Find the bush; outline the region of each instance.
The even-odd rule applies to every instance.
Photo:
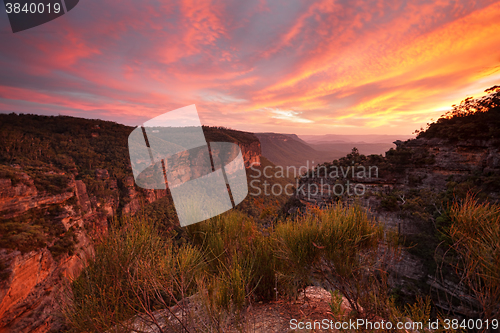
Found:
[[[374,223],[361,207],[336,205],[326,210],[311,210],[310,214],[279,222],[274,230],[259,231],[253,220],[241,212],[234,210],[186,228],[187,242],[176,246],[172,239],[159,236],[157,228],[146,220],[137,218],[124,221],[112,227],[107,238],[97,247],[95,256],[72,286],[73,302],[68,305],[65,312],[70,326],[77,331],[97,332],[130,327],[130,318],[139,315],[143,318],[153,318],[152,311],[177,305],[186,311],[175,323],[170,319],[171,328],[179,324],[193,331],[223,330],[229,317],[236,318],[232,323],[238,324],[241,311],[249,301],[270,300],[277,291],[286,290],[290,296],[311,282],[311,277],[328,283],[345,296],[356,313],[388,317],[390,303],[387,288],[386,267],[395,256],[391,242],[383,237],[382,228]],[[186,299],[192,296],[199,306],[195,313],[185,306]],[[198,327],[200,321],[209,326]]]
[[[66,303],[65,314],[70,326],[75,330],[89,332],[104,332],[119,324],[123,323],[137,313],[148,309],[155,304],[142,304],[140,295],[145,294],[146,298],[155,299],[154,294],[149,294],[151,288],[146,288],[148,280],[152,279],[151,275],[157,274],[157,267],[166,267],[170,253],[166,245],[157,235],[154,227],[146,222],[135,219],[123,221],[123,226],[119,227],[115,225],[109,230],[109,234],[96,249],[95,257],[88,260],[87,266],[76,280],[72,283],[72,302]]]
[[[13,222],[0,223],[0,235],[3,235],[0,239],[0,248],[4,248],[18,250],[24,253],[44,247],[46,244],[46,237],[43,231],[43,227],[39,225],[33,225],[25,223]]]
[[[54,258],[57,258],[64,254],[73,255],[76,249],[77,237],[73,229],[70,229],[61,237],[56,240],[53,246],[49,247],[49,250]]]
[[[439,118],[436,122],[429,124],[427,130],[417,131],[419,138],[439,138],[446,139],[450,141],[469,140],[473,139],[482,140],[496,139],[500,138],[500,87],[496,86],[484,91],[488,93],[485,97],[474,99],[470,96],[464,100],[458,105],[453,105],[452,110]]]
[[[6,166],[7,165],[0,165],[0,178],[6,178],[11,180],[11,185],[14,187],[21,182],[22,182],[22,178],[14,168]]]
[[[271,298],[275,280],[274,269],[275,264],[270,239],[262,234],[256,227],[253,220],[239,211],[234,210],[197,224],[188,227],[187,231],[193,243],[205,254],[211,274],[223,280],[229,274],[236,274],[235,270],[240,270],[244,278],[243,294],[248,295],[252,294],[255,298],[267,300]],[[238,296],[239,292],[234,294],[236,300]],[[239,305],[243,305],[238,300]]]
[[[289,220],[284,223],[277,225],[274,235],[275,252],[278,259],[283,262],[282,269],[279,273],[280,280],[284,282],[287,293],[296,296],[296,291],[310,284],[312,275],[312,271],[319,261],[321,252],[317,244],[322,244],[319,225],[317,217],[310,215],[300,216],[294,220]]]
[[[34,183],[38,191],[42,192],[46,192],[50,194],[55,195],[61,194],[66,192],[69,190],[68,185],[72,177],[65,175],[55,175],[39,174],[34,175]]]
[[[449,213],[452,223],[449,234],[453,242],[452,247],[459,255],[460,262],[456,266],[456,270],[472,293],[475,299],[480,305],[481,315],[486,319],[498,318],[500,314],[500,266],[500,246],[499,242],[500,236],[500,206],[485,203],[481,204],[472,196],[468,196],[463,202],[456,202]]]
[[[305,287],[313,277],[321,281],[325,281],[345,296],[351,307],[357,314],[387,316],[389,297],[387,282],[387,267],[398,258],[396,241],[393,237],[384,239],[382,226],[376,225],[367,215],[366,211],[357,205],[345,206],[339,204],[322,211],[317,211],[301,217],[294,221],[290,220],[276,227],[275,235],[276,239],[275,246],[279,259],[284,261],[282,276],[293,279],[292,283],[293,287]]]

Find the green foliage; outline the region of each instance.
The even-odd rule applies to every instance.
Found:
[[[342,309],[343,296],[336,290],[334,291],[330,291],[331,299],[329,306],[331,311],[335,317],[339,319],[342,318],[343,314]]]
[[[285,281],[285,285],[289,286],[287,291],[293,295],[298,289],[302,289],[310,283],[313,269],[320,259],[321,250],[316,244],[321,243],[320,237],[319,222],[317,218],[310,215],[305,215],[278,225],[277,226],[274,234],[276,247],[276,252],[278,259],[286,263],[283,267],[285,270],[280,273],[280,278]]]
[[[396,196],[392,195],[387,195],[382,197],[380,205],[381,209],[388,211],[398,211],[399,209],[398,200]]]
[[[48,194],[55,195],[61,194],[66,192],[69,190],[68,185],[72,177],[65,175],[38,174],[34,177],[34,183],[38,191],[43,192],[47,192]]]
[[[376,247],[381,238],[380,229],[371,222],[359,207],[333,207],[329,210],[280,224],[267,236],[257,229],[252,220],[239,211],[231,211],[206,221],[189,226],[186,232],[190,243],[175,246],[171,238],[160,238],[156,227],[144,220],[133,219],[122,222],[122,226],[111,228],[109,235],[97,248],[95,258],[91,260],[82,274],[73,284],[74,304],[67,309],[67,316],[71,325],[77,330],[103,331],[127,320],[137,313],[151,311],[160,306],[170,306],[191,295],[197,294],[214,326],[220,325],[225,313],[233,313],[237,316],[248,300],[271,300],[275,295],[277,290],[289,290],[306,286],[289,280],[287,276],[292,275],[304,281],[314,265],[317,269],[321,259],[334,263],[337,274],[347,277],[357,268],[369,263],[365,260],[359,261],[361,254]]]
[[[72,328],[77,331],[94,332],[104,332],[128,319],[141,310],[148,309],[155,304],[141,304],[141,297],[154,299],[154,290],[150,288],[152,283],[156,282],[159,268],[170,268],[176,263],[172,258],[172,252],[157,234],[153,225],[136,219],[130,219],[123,222],[122,227],[112,226],[107,237],[97,246],[95,257],[88,260],[87,266],[72,285],[72,302],[66,303],[65,314]],[[159,272],[164,274],[176,274],[171,271],[167,270]],[[167,278],[169,282],[173,284],[173,279]]]
[[[0,119],[0,164],[17,164],[34,179],[35,185],[39,191],[45,191],[51,194],[59,194],[65,191],[71,174],[75,174],[77,179],[83,179],[87,187],[88,192],[99,197],[111,194],[108,187],[102,188],[94,185],[95,175],[95,168],[108,169],[111,178],[120,179],[132,174],[129,159],[127,144],[127,137],[134,128],[106,121],[85,119],[63,116],[53,117],[31,115],[1,114]],[[91,133],[98,133],[98,137],[93,137]],[[55,172],[51,176],[48,172]]]
[[[232,211],[210,220],[190,226],[188,232],[193,244],[175,245],[171,238],[162,238],[155,224],[143,219],[137,218],[122,221],[121,226],[115,225],[101,244],[97,247],[95,258],[89,260],[88,265],[80,276],[73,284],[73,303],[68,303],[66,314],[69,324],[77,331],[105,331],[119,324],[126,325],[126,320],[139,313],[144,313],[177,304],[182,300],[196,293],[204,305],[204,309],[216,324],[224,313],[239,313],[250,295],[262,299],[269,294],[274,278],[272,248],[265,237],[256,230],[251,220],[238,211]]]
[[[0,239],[0,248],[14,249],[25,253],[45,246],[47,240],[43,230],[42,226],[15,222],[0,223],[0,235],[3,235]]]
[[[235,130],[224,127],[213,127],[203,126],[203,130],[205,137],[208,142],[230,142],[248,144],[255,143],[259,142],[258,138],[252,133],[240,131]]]
[[[22,215],[8,219],[0,219],[0,248],[5,248],[27,252],[45,247],[55,241],[54,253],[58,256],[63,253],[73,253],[74,249],[73,244],[77,242],[73,234],[73,230],[67,231],[64,226],[60,221],[55,221],[65,210],[60,204],[55,204],[37,209],[30,209]],[[63,240],[59,240],[62,236]]]
[[[16,186],[20,183],[22,182],[22,178],[18,172],[18,170],[12,167],[4,165],[0,165],[0,179],[4,178],[5,179],[10,179],[11,181],[11,185],[15,187]]]
[[[393,238],[384,239],[382,227],[374,223],[362,208],[356,205],[350,206],[335,205],[325,210],[318,210],[293,220],[277,225],[274,237],[277,257],[286,264],[279,266],[285,269],[279,272],[293,290],[305,287],[312,278],[324,280],[345,296],[352,310],[359,314],[370,315],[386,315],[389,296],[387,284],[387,275],[384,265],[395,258],[396,245]],[[381,242],[385,243],[385,254],[381,256],[378,251]]]
[[[126,206],[127,187],[121,186],[117,189],[112,185],[112,180],[117,180],[118,184],[123,184],[125,178],[132,175],[128,150],[128,136],[134,128],[107,121],[78,118],[63,116],[44,116],[10,113],[12,114],[0,114],[0,178],[10,178],[15,186],[20,180],[15,169],[8,165],[17,164],[34,179],[35,185],[39,191],[45,191],[51,194],[64,193],[72,173],[77,180],[83,180],[90,195],[94,195],[100,199],[116,195],[119,191],[120,207]],[[219,127],[207,127],[202,127],[208,141],[224,141],[245,144],[259,143],[255,134]],[[108,169],[110,180],[97,180],[95,176],[95,169]],[[251,198],[244,203],[239,205],[239,209],[252,210]],[[47,172],[57,173],[51,175]]]
[[[76,249],[77,240],[77,236],[73,229],[66,231],[63,236],[59,238],[57,238],[53,245],[48,248],[54,258],[57,258],[64,254],[73,255]]]
[[[169,323],[173,328],[176,323],[194,332],[210,330],[223,331],[228,318],[233,318],[232,323],[238,325],[241,311],[248,302],[273,299],[278,290],[282,297],[284,292],[294,295],[313,280],[326,282],[336,290],[332,295],[331,305],[333,315],[398,320],[428,321],[431,307],[430,299],[417,299],[416,303],[401,310],[396,306],[387,282],[387,269],[399,255],[395,237],[391,232],[384,233],[382,227],[369,218],[365,210],[356,205],[348,206],[336,205],[324,210],[310,209],[309,214],[278,222],[274,229],[258,230],[252,218],[239,211],[234,210],[200,223],[186,227],[185,242],[175,243],[172,234],[159,232],[156,223],[138,218],[122,221],[111,228],[109,234],[97,248],[96,255],[73,284],[73,302],[65,309],[69,325],[76,331],[106,331],[112,329],[130,329],[128,319],[139,314],[148,319],[155,310],[175,305],[183,306],[185,298],[190,297],[198,304],[196,312],[186,309],[186,315]],[[342,313],[344,296],[352,312],[348,314]],[[197,327],[201,315],[206,326]]]
[[[454,329],[445,323],[444,319],[439,313],[436,318],[432,313],[432,309],[433,305],[430,296],[423,297],[418,294],[416,301],[412,304],[407,304],[401,309],[395,305],[394,300],[389,300],[389,306],[390,314],[388,318],[393,323],[402,322],[411,322],[415,324],[413,332],[418,332],[425,333],[430,331],[427,326],[430,319],[433,323],[437,321],[438,325],[437,329],[431,330],[436,333],[441,332],[445,333],[458,332],[465,332],[461,328]],[[400,332],[408,332],[409,330],[405,329],[401,329]],[[417,325],[422,322],[422,327],[418,326]]]
[[[500,87],[496,86],[484,91],[489,94],[481,98],[475,99],[469,97],[464,100],[458,105],[454,105],[452,110],[444,115],[434,123],[428,124],[428,128],[424,131],[416,131],[419,138],[440,138],[454,141],[476,139],[481,140],[500,139]]]
[[[255,298],[267,300],[272,297],[272,287],[274,287],[274,261],[270,239],[266,237],[258,230],[252,220],[239,211],[231,211],[206,221],[189,226],[187,231],[192,241],[206,256],[208,263],[208,268],[212,275],[223,281],[234,281],[235,285],[230,284],[232,292],[230,299],[240,306],[242,305],[240,297],[242,293],[246,295],[252,293]],[[244,280],[239,279],[234,280],[234,275],[239,276]]]

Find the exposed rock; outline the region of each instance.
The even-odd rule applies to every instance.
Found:
[[[320,322],[325,319],[336,321],[330,309],[331,293],[322,288],[315,286],[309,286],[300,295],[297,301],[293,302],[286,300],[278,300],[274,302],[253,304],[243,310],[237,320],[233,317],[226,317],[218,323],[223,331],[231,333],[242,332],[266,333],[271,332],[291,332],[291,319],[298,319],[304,322]],[[148,314],[141,314],[122,325],[127,328],[125,332],[135,333],[184,332],[184,327],[198,331],[210,331],[210,325],[214,326],[206,312],[198,296],[194,295],[183,300],[177,305],[166,309],[158,310]],[[339,319],[348,315],[351,310],[344,296],[340,308]],[[315,332],[338,332],[334,329],[316,329]]]
[[[83,267],[82,259],[93,253],[93,242],[90,238],[107,233],[107,224],[106,217],[95,213],[89,201],[85,184],[81,181],[70,181],[67,192],[57,195],[50,195],[44,192],[37,192],[32,180],[26,174],[22,174],[24,180],[13,187],[10,179],[0,179],[1,188],[0,205],[0,212],[3,218],[19,217],[29,209],[43,209],[50,205],[59,207],[58,214],[51,223],[55,225],[61,223],[67,231],[73,226],[77,226],[75,233],[77,240],[75,245],[76,251],[71,255],[65,254],[55,259],[47,247],[25,253],[4,249],[0,249],[0,260],[6,268],[9,277],[0,283],[0,332],[47,332],[57,326],[53,316],[56,311],[58,304],[56,295],[62,289],[64,277],[71,279],[77,276]],[[68,199],[73,198],[75,193],[80,211],[75,210],[74,206],[67,203]]]
[[[5,284],[5,288],[0,289],[0,327],[6,328],[7,326],[12,331],[30,331],[26,329],[33,324],[40,325],[45,325],[47,318],[42,318],[35,316],[21,323],[18,319],[29,312],[37,309],[37,307],[33,308],[34,303],[47,292],[54,287],[52,283],[53,282],[52,275],[57,266],[48,250],[44,249],[40,251],[35,251],[22,255],[17,251],[7,254],[4,249],[2,252],[5,261],[10,260],[9,268],[11,272],[9,279]],[[43,333],[43,329],[38,331]]]
[[[81,207],[84,214],[92,212],[91,211],[91,205],[87,192],[86,187],[82,180],[77,180],[75,183],[77,198],[78,196],[78,202]]]
[[[249,144],[243,144],[239,143],[242,153],[245,165],[247,168],[251,166],[252,165],[260,166],[261,160],[260,162],[261,152],[261,145],[259,141],[255,141]]]
[[[425,149],[434,160],[433,164],[427,164],[420,167],[409,168],[407,172],[407,184],[409,179],[419,179],[420,187],[432,188],[438,190],[445,190],[447,182],[451,179],[458,182],[464,181],[469,177],[473,175],[485,175],[489,173],[500,175],[500,161],[499,144],[495,141],[474,140],[464,141],[453,144],[444,140],[434,139],[417,139],[407,142],[406,146],[413,149],[418,148]]]
[[[78,275],[83,266],[82,258],[94,253],[94,244],[107,233],[109,217],[135,213],[144,205],[167,195],[167,190],[144,190],[136,186],[132,177],[116,178],[115,167],[123,167],[122,173],[132,173],[127,151],[127,137],[132,128],[109,122],[71,119],[67,117],[56,117],[4,115],[2,121],[6,120],[7,138],[11,138],[10,132],[14,133],[11,142],[22,141],[8,149],[10,164],[1,165],[0,182],[0,221],[6,223],[1,226],[10,233],[6,235],[11,243],[4,242],[6,249],[0,249],[0,332],[44,332],[55,328],[54,316],[56,312],[56,293],[64,284],[64,277],[70,278]],[[254,134],[224,129],[207,129],[215,139],[223,141],[240,141],[246,166],[260,163],[260,144]],[[116,140],[113,145],[115,152],[105,149],[108,139]],[[83,148],[76,144],[81,139],[85,140],[82,154],[73,149]],[[113,162],[97,160],[101,157],[113,158]],[[24,126],[23,119],[29,120],[30,127]],[[75,180],[80,171],[82,180]],[[85,133],[81,133],[81,128],[86,128]],[[81,164],[77,168],[75,161]]]
[[[26,253],[0,248],[0,260],[9,276],[0,283],[0,332],[45,332],[57,328],[58,323],[53,314],[58,312],[58,294],[63,289],[65,277],[70,280],[78,275],[83,267],[84,258],[94,255],[94,239],[98,240],[107,233],[107,217],[119,214],[134,214],[144,205],[167,195],[167,190],[147,190],[136,187],[132,176],[125,177],[119,187],[117,179],[112,178],[106,169],[95,169],[95,179],[100,181],[105,191],[99,196],[89,192],[83,180],[75,180],[76,170],[70,177],[65,192],[55,195],[38,191],[33,181],[19,165],[15,170],[17,179],[14,184],[11,179],[0,178],[0,216],[5,219],[20,217],[31,209],[35,211],[55,207],[57,212],[50,222],[54,225],[62,224],[65,230],[75,229],[76,249],[72,255],[64,254],[54,258],[49,248],[55,241],[42,248]],[[246,167],[254,164],[260,165],[260,142],[254,141],[247,144],[239,143]],[[187,173],[182,176],[179,172],[180,177],[195,176]]]
[[[500,189],[484,186],[491,177],[500,177],[500,143],[492,139],[488,141],[472,140],[453,143],[439,139],[416,139],[405,142],[396,142],[400,149],[411,151],[410,157],[402,167],[402,173],[395,172],[374,178],[359,178],[353,177],[346,179],[325,177],[317,174],[300,180],[300,186],[296,196],[300,201],[314,206],[323,207],[335,203],[337,199],[334,186],[343,189],[343,195],[339,198],[348,204],[356,201],[371,211],[370,215],[389,229],[395,231],[401,236],[418,236],[425,233],[424,229],[431,222],[409,214],[419,214],[420,212],[403,213],[407,204],[405,194],[411,190],[421,191],[430,197],[446,190],[451,183],[461,183],[471,179],[486,192],[491,200],[500,199]],[[471,306],[463,306],[452,309],[457,313],[474,316],[473,310],[476,305],[461,286],[447,280],[441,282],[428,276],[422,259],[403,250],[400,260],[391,268],[391,286],[398,286],[403,293],[411,294],[415,292],[415,282],[424,283],[436,290],[443,292]],[[381,208],[382,197],[386,198],[387,193],[394,200],[395,210]],[[355,195],[355,184],[361,184],[365,189],[361,195]],[[448,310],[449,305],[439,303],[437,306],[444,310]],[[293,206],[288,213],[294,213]]]
[[[109,174],[107,170],[105,169],[96,169],[95,171],[96,179],[101,180],[105,180],[109,179]]]

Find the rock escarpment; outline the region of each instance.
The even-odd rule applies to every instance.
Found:
[[[486,181],[486,178],[500,178],[500,142],[497,140],[469,140],[452,143],[442,139],[425,139],[424,138],[408,141],[405,146],[409,149],[416,150],[425,151],[430,159],[430,163],[423,163],[407,169],[405,183],[408,185],[431,188],[442,190],[446,189],[446,185],[448,181],[463,182],[474,178],[480,181]],[[484,188],[496,196],[498,190],[492,187]]]
[[[134,186],[132,177],[125,178],[123,190],[118,189],[117,180],[101,176],[107,174],[107,170],[98,170],[96,174],[99,181],[106,182],[107,196],[101,196],[88,193],[86,184],[81,180],[75,180],[74,175],[69,175],[70,180],[61,194],[52,194],[46,191],[40,191],[34,184],[34,180],[20,169],[15,169],[15,181],[6,178],[0,179],[0,214],[4,220],[2,224],[2,248],[0,252],[0,267],[1,271],[0,290],[0,332],[45,332],[58,327],[53,315],[58,309],[61,289],[66,277],[70,280],[78,275],[85,263],[85,259],[92,255],[95,241],[107,232],[108,218],[122,212],[131,213],[136,211],[145,203],[151,202],[166,195],[166,191],[138,190]]]
[[[443,281],[436,276],[436,258],[444,254],[437,249],[442,240],[437,236],[436,225],[446,220],[447,202],[464,196],[471,190],[484,200],[495,202],[500,198],[500,143],[499,139],[453,141],[436,138],[419,138],[403,142],[396,142],[397,148],[387,152],[385,157],[379,156],[363,156],[354,151],[345,158],[333,163],[327,163],[300,179],[299,188],[296,197],[303,203],[322,207],[340,200],[349,203],[356,201],[371,211],[372,216],[382,224],[398,233],[401,241],[408,247],[397,264],[392,268],[394,275],[391,283],[406,295],[415,295],[416,289],[426,293],[429,289],[450,296],[463,305],[452,309],[457,315],[474,316],[474,308],[478,306],[472,302],[460,283],[447,275]],[[448,312],[451,305],[435,298],[435,305]],[[297,207],[292,207],[289,212],[297,211]],[[365,172],[360,172],[364,168]]]
[[[0,162],[0,332],[47,332],[58,328],[61,322],[57,315],[64,290],[65,283],[78,275],[85,264],[85,259],[93,255],[94,246],[107,231],[109,219],[126,214],[134,214],[148,204],[168,195],[168,190],[147,190],[137,187],[134,181],[128,157],[126,141],[130,128],[109,122],[100,122],[96,125],[91,121],[67,117],[49,117],[9,115],[4,130],[8,137],[1,137]],[[260,143],[253,134],[225,129],[208,129],[212,134],[212,141],[236,142],[241,148],[245,165],[260,164]],[[42,136],[37,132],[40,128],[45,131]],[[20,123],[20,129],[16,130],[16,122]],[[42,155],[40,146],[47,151]],[[35,123],[31,129],[29,122]],[[53,146],[54,150],[46,150]]]
[[[361,162],[353,160],[345,161],[344,165],[334,166],[330,163],[326,163],[314,172],[310,172],[300,180],[300,185],[309,190],[297,192],[299,199],[321,206],[330,203],[342,189],[344,195],[361,196],[372,193],[383,193],[395,189],[410,189],[429,190],[435,192],[445,191],[452,184],[469,182],[487,193],[492,198],[500,198],[500,142],[496,140],[472,140],[456,142],[451,142],[441,139],[428,139],[420,138],[398,143],[398,147],[387,152],[385,158],[366,159]],[[356,191],[356,184],[363,185],[357,188],[362,190]]]
[[[238,143],[241,149],[244,161],[247,168],[253,165],[258,166],[260,166],[261,162],[260,158],[261,156],[261,143],[257,140],[249,143]]]

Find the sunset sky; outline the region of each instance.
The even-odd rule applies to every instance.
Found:
[[[486,88],[500,84],[500,5],[499,1],[353,0],[204,1],[188,0],[175,1],[82,0],[67,14],[44,25],[13,34],[4,7],[0,4],[0,112],[11,112],[74,116],[110,120],[134,126],[162,113],[195,103],[203,123],[255,132],[267,131],[302,134],[409,134],[442,114],[468,96],[479,96]]]

